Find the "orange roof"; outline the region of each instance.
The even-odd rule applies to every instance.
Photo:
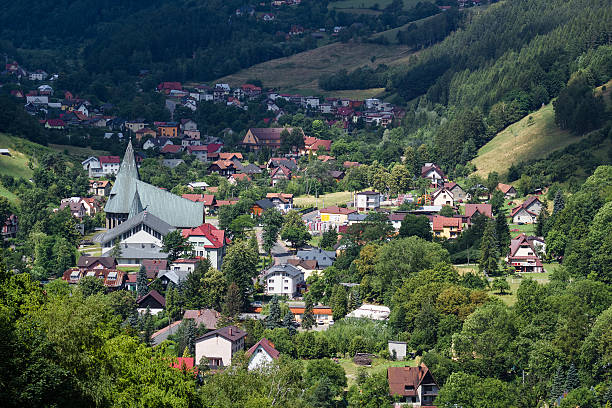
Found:
[[[513,188],[513,186],[511,185],[500,183],[499,183],[497,187],[502,193],[506,194],[509,190]]]
[[[461,230],[462,222],[462,218],[447,217],[436,215],[433,219],[433,230],[438,231],[450,227],[455,227]]]

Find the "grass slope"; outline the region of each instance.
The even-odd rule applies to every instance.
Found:
[[[379,64],[395,65],[406,62],[411,53],[408,47],[395,45],[391,46],[383,46],[375,44],[341,43],[335,43],[290,56],[265,62],[217,80],[216,83],[229,83],[232,87],[241,85],[252,79],[261,80],[266,88],[276,88],[282,91],[325,96],[330,95],[351,98],[361,99],[378,95],[383,92],[384,88],[376,88],[367,90],[335,91],[327,92],[318,87],[318,80],[322,75],[336,72],[342,69],[351,70],[366,65],[375,67]],[[375,57],[374,62],[370,61]]]
[[[329,193],[319,196],[318,200],[319,208],[323,208],[336,205],[346,204],[352,200],[352,192],[346,191],[340,191],[342,192]],[[294,206],[301,208],[316,206],[317,202],[317,198],[312,195],[305,195],[294,198]]]
[[[16,178],[24,178],[28,179],[32,177],[33,171],[27,166],[30,156],[24,153],[23,147],[29,144],[36,145],[19,138],[0,133],[0,148],[8,148],[12,156],[0,156],[0,174],[12,176]]]
[[[66,154],[71,157],[76,159],[82,161],[86,159],[91,156],[95,156],[108,155],[109,151],[99,150],[95,150],[89,147],[80,147],[68,145],[50,144],[49,143],[49,147],[59,152]]]
[[[567,131],[562,130],[554,123],[554,112],[552,102],[539,110],[527,116],[498,133],[495,137],[480,149],[476,158],[471,161],[477,168],[476,174],[484,176],[493,171],[503,174],[514,163],[545,157],[551,152],[561,149],[580,140],[582,136],[576,136]]]

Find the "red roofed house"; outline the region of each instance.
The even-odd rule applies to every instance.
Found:
[[[204,204],[205,214],[209,214],[213,211],[216,204],[216,197],[211,194],[183,194],[182,197],[195,202],[200,202]]]
[[[176,145],[168,144],[166,145],[159,151],[163,154],[176,154],[182,151],[183,147],[180,145]]]
[[[540,200],[535,196],[531,196],[524,202],[520,205],[512,209],[511,216],[513,223],[518,224],[531,224],[535,223],[540,212],[542,208],[542,204]]]
[[[468,199],[466,192],[463,190],[461,186],[454,182],[446,182],[448,183],[444,183],[444,188],[451,192],[453,196],[455,203],[460,202],[462,202]]]
[[[222,160],[231,160],[236,159],[240,161],[243,160],[243,156],[242,153],[230,152],[226,152],[224,153],[219,153],[219,159]]]
[[[212,309],[202,309],[198,310],[185,310],[183,317],[183,320],[188,319],[192,319],[196,327],[198,328],[202,325],[209,330],[213,330],[217,329],[218,322],[221,317],[220,313]]]
[[[182,86],[180,82],[162,82],[157,86],[157,90],[166,94],[168,94],[173,90],[182,90]]]
[[[168,261],[165,259],[143,259],[141,262],[141,267],[142,265],[145,269],[148,280],[152,280],[156,279],[160,271],[167,270],[168,268]]]
[[[214,162],[209,166],[209,171],[212,173],[216,173],[222,176],[228,176],[236,173],[238,169],[236,167],[236,163],[231,160],[218,160]]]
[[[56,129],[60,130],[65,128],[65,124],[63,120],[59,119],[50,119],[45,122],[45,128],[50,129]]]
[[[194,358],[192,357],[179,357],[174,359],[171,366],[176,369],[189,371],[194,369]]]
[[[329,222],[336,225],[336,226],[348,224],[348,215],[357,212],[356,210],[352,209],[344,208],[336,206],[331,206],[320,210],[320,217],[322,222]]]
[[[218,270],[221,270],[223,257],[225,254],[226,247],[230,242],[226,235],[224,230],[220,230],[208,223],[205,223],[198,227],[182,230],[182,235],[192,244],[195,256],[200,257],[205,257],[209,259],[212,266]]]
[[[251,150],[258,150],[262,148],[267,148],[273,150],[280,148],[281,144],[281,134],[285,129],[289,132],[291,132],[293,128],[250,128],[247,132],[242,142],[244,146]]]
[[[119,156],[98,156],[98,160],[102,169],[102,174],[117,174],[119,170],[120,166],[121,160]]]
[[[89,188],[88,192],[91,194],[103,197],[104,196],[108,196],[111,190],[112,185],[110,181],[106,180],[89,180]]]
[[[511,185],[500,183],[499,183],[497,187],[497,189],[501,191],[504,195],[505,200],[506,199],[511,199],[516,197],[517,193],[516,189]]]
[[[275,349],[273,344],[267,338],[263,338],[250,348],[246,353],[249,357],[248,370],[253,370],[261,368],[264,368],[275,360],[279,358],[280,354],[278,350]]]
[[[303,155],[311,153],[314,155],[316,155],[320,148],[326,151],[329,151],[331,147],[332,141],[330,140],[319,139],[315,137],[305,136],[304,139],[304,147],[300,150],[300,154]]]
[[[81,278],[86,277],[94,277],[101,280],[103,284],[103,286],[109,290],[117,290],[123,288],[124,285],[127,279],[127,272],[114,269],[93,269],[86,271],[80,271],[79,268],[70,268],[64,272],[62,279],[70,284],[78,284]]]
[[[471,218],[477,213],[484,215],[490,218],[493,218],[492,213],[492,208],[491,204],[465,204],[465,216]]]
[[[292,176],[292,172],[287,167],[283,166],[280,166],[275,168],[271,171],[270,176],[272,186],[276,186],[279,181],[284,180],[291,180]]]
[[[542,263],[538,255],[538,245],[541,251],[544,247],[542,240],[535,237],[528,237],[523,233],[511,240],[510,248],[510,252],[505,261],[514,268],[518,272],[531,272],[540,273],[544,271]]]
[[[247,333],[235,326],[228,326],[217,330],[209,332],[199,337],[195,341],[195,359],[199,364],[204,358],[208,359],[209,367],[214,369],[225,367],[231,365],[233,355],[244,348],[244,339],[247,335]]]
[[[433,403],[438,395],[439,387],[428,367],[422,362],[418,367],[389,367],[387,371],[390,394],[395,397],[399,397],[399,402],[411,404],[412,407],[434,407]]]
[[[236,184],[240,181],[251,181],[251,179],[247,174],[241,173],[237,173],[232,175],[228,178],[228,182],[233,185],[238,185]]]
[[[186,151],[190,154],[191,154],[195,155],[198,160],[203,161],[207,161],[209,156],[208,154],[208,150],[209,150],[208,146],[199,146],[191,145],[186,147]]]
[[[446,217],[438,215],[433,216],[433,224],[432,228],[434,237],[450,239],[454,239],[458,237],[462,230],[462,219],[453,217]]]

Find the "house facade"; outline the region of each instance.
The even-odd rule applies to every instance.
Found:
[[[510,252],[506,259],[507,264],[514,268],[518,272],[532,272],[539,273],[544,272],[544,268],[538,253],[538,245],[535,243],[540,241],[534,237],[529,237],[524,234],[520,234],[520,235],[511,240],[510,248]]]
[[[233,355],[237,352],[244,349],[244,339],[247,335],[247,333],[235,326],[229,326],[209,332],[199,337],[195,340],[195,358],[197,363],[200,363],[203,357],[207,357],[210,368],[220,368],[230,366],[232,361]]]
[[[449,190],[445,188],[437,190],[432,197],[432,204],[438,206],[444,206],[444,205],[454,207],[454,197],[453,193]]]
[[[292,265],[288,264],[283,264],[281,265],[274,265],[264,272],[262,277],[265,289],[265,294],[270,295],[287,296],[291,299],[299,293],[299,285],[304,283],[304,272]]]
[[[381,198],[381,193],[374,191],[364,191],[362,192],[355,193],[354,200],[354,207],[360,212],[364,212],[373,211],[380,208]]]
[[[446,217],[438,215],[433,216],[433,221],[432,228],[434,237],[441,238],[450,239],[454,239],[458,237],[462,231],[462,219],[453,217]]]
[[[426,163],[421,170],[421,177],[426,178],[431,180],[432,184],[437,185],[444,181],[445,175],[439,166],[434,163]]]
[[[400,404],[404,404],[415,408],[426,407],[432,407],[439,391],[439,386],[427,366],[422,362],[418,367],[389,367],[387,371],[390,393],[393,396],[398,398]]]
[[[516,197],[517,193],[516,189],[511,185],[500,183],[499,183],[497,187],[497,189],[501,191],[504,195],[505,200],[506,199],[511,199]]]
[[[336,226],[344,225],[348,224],[348,215],[356,212],[356,210],[334,206],[320,209],[320,217],[322,222],[327,222],[335,225]]]
[[[275,360],[279,358],[280,354],[274,347],[274,346],[267,338],[263,338],[250,348],[246,353],[249,358],[248,369],[250,371],[262,368],[264,368]]]
[[[210,260],[212,267],[218,270],[221,270],[223,258],[225,254],[227,245],[229,244],[229,240],[226,235],[224,230],[221,230],[208,223],[205,223],[198,227],[189,229],[183,229],[182,234],[192,245],[194,255],[198,257],[204,257]]]

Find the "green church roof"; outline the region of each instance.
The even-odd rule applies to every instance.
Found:
[[[204,221],[204,209],[202,203],[193,202],[139,180],[133,149],[130,140],[124,158],[104,210],[108,213],[129,214],[133,216],[145,209],[149,212],[170,225],[179,228],[192,228],[202,225]]]

